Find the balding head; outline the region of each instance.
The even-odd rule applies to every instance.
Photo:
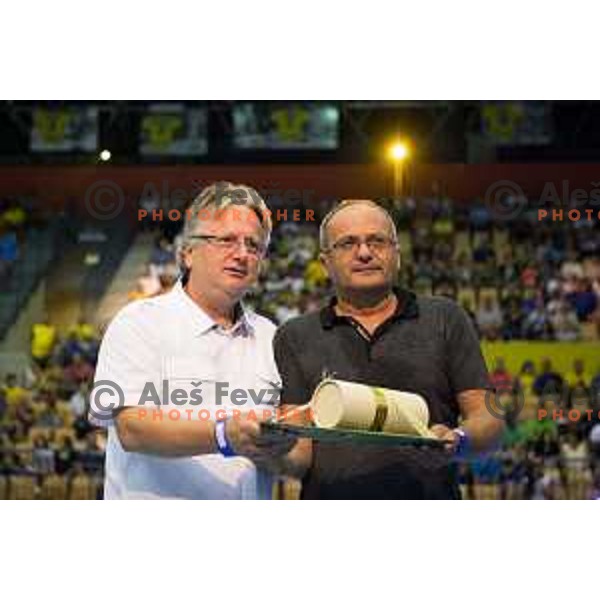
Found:
[[[366,199],[348,199],[341,202],[335,206],[326,214],[321,223],[319,238],[321,251],[326,251],[330,248],[329,229],[331,224],[342,211],[364,207],[368,209],[373,209],[381,212],[385,217],[389,225],[389,234],[392,239],[397,241],[397,234],[395,224],[388,212],[378,204],[372,200]]]

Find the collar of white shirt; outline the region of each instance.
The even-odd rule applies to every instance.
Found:
[[[236,305],[235,310],[236,319],[233,327],[229,329],[225,329],[217,323],[204,311],[194,301],[185,290],[179,280],[174,286],[170,293],[175,301],[188,313],[190,320],[193,325],[195,335],[200,336],[205,334],[214,329],[218,330],[232,336],[253,336],[255,333],[255,315],[244,306],[241,302]]]

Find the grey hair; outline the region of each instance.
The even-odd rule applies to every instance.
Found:
[[[325,251],[329,249],[329,242],[327,233],[327,229],[332,218],[337,214],[346,208],[358,205],[366,205],[380,210],[385,216],[388,219],[394,240],[397,242],[397,233],[396,226],[391,216],[386,209],[373,200],[365,199],[355,199],[351,200],[343,200],[332,208],[325,216],[320,224],[319,235],[320,250]]]
[[[206,187],[198,195],[187,210],[182,232],[179,238],[177,246],[177,260],[180,271],[185,281],[189,274],[183,258],[185,251],[197,243],[192,238],[198,231],[199,224],[206,220],[201,217],[203,212],[213,210],[216,219],[219,211],[236,206],[245,206],[250,209],[256,214],[265,235],[265,242],[268,246],[272,230],[271,212],[263,199],[256,190],[246,185],[227,182],[217,182]]]

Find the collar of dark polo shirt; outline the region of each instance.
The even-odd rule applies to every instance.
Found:
[[[419,312],[417,300],[415,294],[409,290],[402,288],[394,287],[393,290],[398,300],[395,312],[383,323],[378,327],[378,331],[386,325],[393,322],[411,319],[418,317]],[[347,316],[337,314],[334,308],[338,299],[334,296],[330,300],[327,306],[322,308],[320,314],[321,323],[324,329],[331,329],[336,325],[357,321]]]

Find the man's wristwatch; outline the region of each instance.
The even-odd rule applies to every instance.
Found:
[[[227,419],[221,419],[216,421],[215,426],[215,437],[218,449],[223,456],[228,457],[237,456],[231,444],[230,443],[226,433],[226,427]]]

